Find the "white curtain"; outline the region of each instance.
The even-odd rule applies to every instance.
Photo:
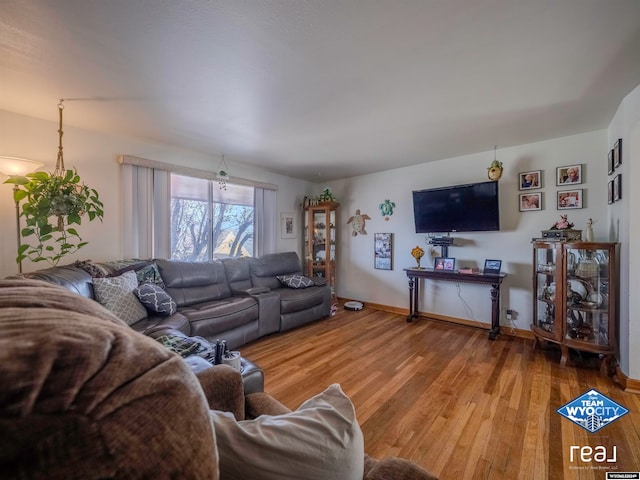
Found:
[[[169,172],[146,167],[127,164],[122,164],[123,206],[122,216],[123,220],[123,258],[170,258],[170,195]]]
[[[124,258],[170,258],[171,253],[170,212],[170,171],[165,168],[158,168],[121,162],[121,170],[123,190],[123,242],[122,249]],[[276,234],[278,226],[276,219],[276,190],[272,188],[262,188],[262,186],[254,186],[254,211],[255,219],[254,242],[254,255],[258,256],[276,251]]]
[[[276,234],[278,226],[276,219],[276,191],[267,189],[255,187],[254,192],[254,212],[255,218],[254,237],[254,241],[255,250],[254,255],[259,256],[269,253],[275,253],[276,249]]]

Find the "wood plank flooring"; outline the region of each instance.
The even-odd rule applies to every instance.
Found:
[[[422,318],[410,323],[401,315],[366,308],[358,313],[340,309],[335,316],[292,331],[266,337],[243,347],[242,354],[262,367],[265,373],[265,390],[292,409],[330,384],[338,382],[353,401],[364,435],[366,452],[375,457],[396,456],[410,459],[444,479],[605,479],[605,471],[640,471],[640,397],[624,391],[598,369],[597,358],[584,358],[580,366],[560,367],[558,350],[533,350],[533,341],[504,335],[492,342],[488,340],[486,330]],[[556,410],[592,387],[628,409],[630,413],[593,434],[557,414]],[[606,459],[611,460],[615,446],[616,462],[582,461],[578,452],[570,459],[571,445],[607,448]]]

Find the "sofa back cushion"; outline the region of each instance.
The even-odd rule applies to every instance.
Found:
[[[217,452],[214,433],[208,419],[208,405],[198,380],[181,358],[150,338],[135,332],[97,303],[45,282],[26,280],[0,280],[0,425],[0,478],[60,478],[71,479],[104,478],[217,478]]]
[[[94,294],[92,282],[92,276],[84,270],[73,265],[66,265],[47,268],[28,273],[22,274],[21,277],[36,280],[42,280],[54,284],[62,286],[73,292],[88,298],[94,298]]]
[[[281,252],[283,253],[267,254],[260,257],[251,259],[250,264],[251,279],[254,287],[266,287],[272,289],[282,288],[282,285],[277,276],[289,274],[302,274],[301,264],[298,256],[296,252]]]
[[[175,301],[178,307],[186,306],[209,301],[221,300],[232,295],[227,279],[224,266],[220,261],[206,262],[191,262],[172,260],[157,259],[156,262],[165,285],[165,290]]]
[[[229,258],[221,260],[225,268],[228,281],[232,291],[237,290],[248,290],[253,286],[251,281],[250,268],[250,257],[242,257],[240,258]]]

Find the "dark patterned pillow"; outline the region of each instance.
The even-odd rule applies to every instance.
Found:
[[[94,262],[91,260],[85,260],[81,261],[76,261],[73,265],[88,273],[93,278],[99,278],[106,277],[110,273],[108,269],[100,263]]]
[[[156,263],[148,260],[143,261],[137,260],[124,265],[119,269],[113,272],[108,276],[118,276],[127,271],[133,270],[136,274],[139,284],[150,283],[157,285],[161,288],[165,289],[165,284],[162,278],[158,267]],[[111,263],[115,265],[115,262]]]
[[[309,278],[302,275],[290,274],[292,275],[281,275],[276,277],[283,285],[290,288],[299,289],[310,287],[315,285],[314,281]]]
[[[151,283],[146,283],[138,286],[134,291],[135,295],[148,310],[165,315],[171,315],[177,312],[177,306],[175,301],[159,286]]]

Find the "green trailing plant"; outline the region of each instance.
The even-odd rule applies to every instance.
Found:
[[[41,172],[30,173],[25,176],[12,176],[6,182],[14,185],[14,199],[17,204],[21,202],[20,217],[24,218],[25,224],[20,233],[24,240],[19,247],[16,262],[19,263],[26,259],[36,262],[46,261],[55,266],[63,256],[76,252],[88,243],[82,239],[75,226],[81,224],[83,216],[87,216],[90,221],[103,218],[103,205],[96,190],[85,185],[74,168],[53,173]]]

